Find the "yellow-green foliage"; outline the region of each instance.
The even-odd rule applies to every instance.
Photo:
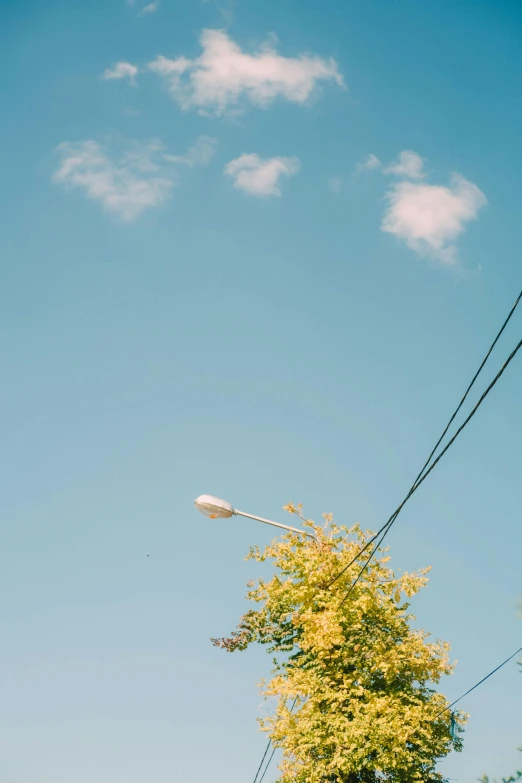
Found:
[[[248,557],[259,562],[273,559],[276,573],[269,581],[250,582],[248,597],[261,607],[247,612],[231,637],[212,641],[228,651],[242,650],[255,641],[266,645],[276,656],[272,680],[261,685],[265,697],[276,697],[276,713],[260,722],[276,746],[282,749],[279,783],[346,783],[388,781],[395,783],[443,781],[443,777],[434,771],[438,759],[461,747],[460,733],[466,717],[463,713],[456,714],[456,737],[450,736],[451,713],[441,713],[448,701],[432,687],[444,675],[452,672],[448,643],[428,641],[429,633],[412,628],[407,600],[427,584],[427,568],[416,573],[396,575],[387,565],[390,557],[381,550],[347,600],[339,606],[368,554],[361,556],[335,583],[330,582],[359,553],[371,534],[357,525],[351,528],[334,525],[331,515],[326,515],[324,528],[302,518],[301,507],[290,505],[285,509],[301,517],[306,528],[314,533],[317,541],[292,533],[275,540],[262,552],[253,547]]]

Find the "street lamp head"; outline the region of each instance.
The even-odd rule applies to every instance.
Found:
[[[228,502],[212,495],[201,495],[195,500],[194,504],[199,511],[206,516],[213,519],[220,518],[231,518],[235,513],[233,506]]]
[[[230,503],[217,497],[210,495],[200,495],[194,502],[197,509],[203,514],[211,519],[224,518],[229,518],[235,515],[248,518],[288,531],[309,537],[315,540],[315,536],[312,533],[244,512],[234,508]]]

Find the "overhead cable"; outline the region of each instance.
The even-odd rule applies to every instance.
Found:
[[[265,758],[269,750],[272,743],[270,738],[255,776],[253,783],[261,783],[265,776],[276,750],[275,746],[267,762],[264,770],[259,780],[257,780]],[[293,702],[289,712],[293,711],[297,702],[297,696]]]
[[[271,740],[269,740],[262,758],[256,773],[253,783],[256,783],[260,772],[264,762],[266,756],[270,748],[271,744]],[[268,763],[270,763],[271,757],[270,758]],[[263,776],[264,778],[264,774],[263,772]],[[266,768],[265,771],[266,773]],[[261,780],[263,779],[262,777]]]
[[[366,544],[347,566],[342,569],[326,587],[329,587],[342,576],[345,572],[378,537],[392,525],[406,503],[431,470],[434,465],[425,473],[434,455],[464,403],[493,350],[508,324],[522,298],[522,290],[518,296],[485,356],[467,388],[457,407],[450,418],[447,424],[432,450],[429,456],[404,499],[388,520]]]
[[[511,655],[499,665],[468,690],[454,701],[450,704],[435,717],[434,720],[445,712],[449,710],[453,707],[464,698],[488,679],[506,664],[510,661],[518,654],[522,652],[522,647],[521,647]]]
[[[478,409],[503,374],[522,346],[522,340],[520,340],[503,365],[491,383],[483,393],[470,413],[444,448],[415,486],[414,492],[428,476],[451,446],[476,413]],[[379,541],[376,545],[344,597],[339,607],[340,608],[360,579],[378,548],[382,543],[387,534],[393,525],[397,517],[397,515],[381,529],[383,533]]]

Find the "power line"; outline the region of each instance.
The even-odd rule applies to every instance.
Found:
[[[522,651],[522,647],[521,647],[511,655],[483,678],[450,704],[448,705],[436,715],[428,722],[432,723],[438,719],[442,715],[449,710],[451,710],[454,706],[482,684],[506,664]],[[407,739],[416,732],[418,727],[416,727],[407,735]]]
[[[265,776],[269,766],[276,751],[275,746],[267,762],[261,778],[257,781],[258,776],[262,767],[264,760],[272,743],[270,738],[255,776],[253,783],[261,783]],[[294,712],[293,711],[297,702],[297,696],[294,700],[290,709],[290,712]]]
[[[348,568],[360,557],[379,535],[385,531],[387,527],[392,525],[406,503],[417,488],[424,479],[423,475],[431,461],[438,447],[447,433],[450,427],[460,410],[497,343],[508,324],[522,298],[522,291],[521,291],[496,336],[460,401],[439,438],[405,498],[387,521],[381,528],[366,544],[363,548],[349,564],[342,569],[327,586],[328,588],[343,575]]]
[[[266,748],[258,768],[254,779],[253,783],[256,783],[259,774],[266,756],[270,748],[271,744],[271,740],[269,740]],[[268,763],[270,763],[271,757],[270,758]],[[264,778],[264,774],[263,772],[263,776]],[[266,773],[266,768],[265,771]]]
[[[420,485],[425,480],[473,417],[482,403],[486,398],[522,346],[522,340],[520,340],[516,347],[509,356],[493,380],[481,396],[471,412],[448,443],[418,482],[415,487],[415,491]],[[368,566],[373,556],[395,522],[397,515],[380,530],[384,531],[379,541],[373,550],[344,597],[339,607],[343,604],[361,577]]]
[[[494,674],[506,664],[510,661],[518,654],[522,651],[522,647],[521,647],[511,655],[499,665],[468,690],[454,701],[450,704],[435,717],[434,720],[445,712],[449,710],[453,707],[460,701],[477,688]]]
[[[490,356],[497,343],[504,331],[522,298],[522,290],[521,290],[509,313],[486,354],[483,360],[471,381],[458,405],[441,435],[416,479],[413,486],[415,486],[430,463],[438,447],[442,441],[460,410],[473,386]]]
[[[274,748],[271,755],[270,756],[264,770],[263,774],[259,780],[259,783],[261,783],[264,778],[272,759],[276,751],[276,748]]]

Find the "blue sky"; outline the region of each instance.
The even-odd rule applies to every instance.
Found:
[[[0,777],[8,783],[218,783],[252,780],[265,743],[256,726],[260,700],[255,685],[271,666],[262,650],[230,656],[211,647],[209,638],[230,632],[244,608],[245,583],[257,570],[242,559],[251,544],[268,542],[270,530],[243,519],[213,523],[196,514],[191,503],[203,491],[221,495],[246,511],[284,521],[283,503],[302,501],[310,517],[332,510],[340,521],[378,528],[402,499],[520,289],[520,225],[522,6],[513,2],[374,0],[210,2],[161,0],[157,5],[121,0],[34,3],[6,0],[2,5],[1,233],[2,463],[3,533],[0,574],[2,700],[0,706]],[[450,643],[459,667],[442,689],[454,699],[520,645],[522,626],[516,608],[520,580],[520,362],[514,362],[461,439],[406,508],[389,538],[397,568],[433,567],[430,584],[415,604],[420,624]],[[462,703],[471,714],[463,753],[449,757],[441,767],[452,779],[470,783],[483,773],[506,775],[519,765],[521,677],[512,663]],[[520,340],[520,313],[502,338],[497,362]]]

